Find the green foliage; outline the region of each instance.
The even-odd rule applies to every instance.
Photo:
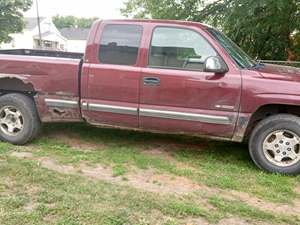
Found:
[[[292,44],[292,48],[291,48],[292,50],[291,55],[292,53],[292,57],[291,57],[293,60],[300,61],[300,33],[299,31],[293,35]]]
[[[93,22],[99,18],[94,17],[90,18],[80,18],[73,16],[60,16],[58,15],[53,17],[53,21],[56,26],[58,29],[67,28],[90,28]]]
[[[0,3],[0,43],[3,42],[9,42],[12,38],[8,35],[12,33],[17,33],[22,31],[24,27],[23,14],[21,13],[29,9],[33,1],[29,0],[1,0]]]
[[[299,29],[300,25],[300,2],[296,0],[218,0],[208,4],[207,1],[197,0],[180,0],[176,1],[166,0],[128,0],[125,3],[125,8],[121,10],[122,14],[128,17],[167,19],[173,19],[190,20],[209,23],[219,28],[224,32],[248,53],[254,58],[285,60],[292,55],[299,58],[300,46],[299,42],[295,42],[294,36]]]
[[[300,6],[299,1],[293,0],[264,0],[260,1],[254,0],[241,0],[237,1],[231,0],[223,1],[219,1],[207,6],[203,10],[203,19],[208,19],[212,24],[221,26],[228,35],[254,57],[269,59],[286,60],[288,57],[288,50],[291,50],[292,44],[292,35],[299,26],[300,24]]]
[[[138,18],[143,18],[170,19],[174,19],[195,20],[194,15],[198,13],[198,8],[202,5],[202,1],[196,0],[181,0],[177,1],[171,0],[128,0],[125,3],[125,8],[120,10],[124,16]]]

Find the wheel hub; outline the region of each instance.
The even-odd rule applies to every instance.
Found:
[[[293,165],[300,161],[300,139],[298,135],[290,131],[286,130],[279,130],[271,133],[266,137],[263,143],[263,152],[268,161],[275,165],[282,167],[285,167]]]
[[[16,107],[10,106],[5,106],[0,109],[0,127],[1,131],[7,135],[11,136],[15,136],[21,132],[23,128],[23,116],[21,112]]]

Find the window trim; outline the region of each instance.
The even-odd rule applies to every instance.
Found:
[[[135,67],[138,66],[141,54],[142,45],[143,41],[144,31],[144,26],[140,24],[124,23],[107,23],[101,28],[100,29],[101,31],[99,43],[96,44],[98,44],[97,53],[96,60],[97,58],[97,64],[105,65],[109,65],[126,66],[131,66]],[[137,58],[135,64],[113,64],[101,62],[100,58],[101,44],[101,43],[105,29],[108,26],[137,26],[141,28],[141,36],[139,45],[138,49]]]
[[[202,37],[211,47],[216,53],[216,56],[219,56],[224,62],[228,68],[229,68],[226,62],[223,58],[219,53],[216,48],[212,45],[206,37],[196,30],[188,27],[181,27],[166,25],[158,25],[154,27],[153,27],[150,41],[148,50],[147,63],[147,68],[157,69],[172,70],[187,71],[196,72],[200,72],[204,73],[206,71],[203,71],[195,69],[188,69],[177,67],[157,66],[153,66],[149,65],[150,57],[151,56],[152,44],[154,33],[157,28],[172,28],[185,30],[189,30],[196,33]]]

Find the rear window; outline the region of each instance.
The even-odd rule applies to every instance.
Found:
[[[142,30],[143,30],[142,26],[136,25],[106,25],[103,31],[102,37],[100,43],[99,56],[100,63],[110,64],[125,65],[136,65],[139,50],[142,36]]]

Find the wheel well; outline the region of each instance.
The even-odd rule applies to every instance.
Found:
[[[30,83],[26,83],[22,80],[17,78],[4,77],[6,78],[0,78],[0,91],[1,95],[2,95],[13,92],[16,93],[22,93],[30,96],[34,96],[36,93],[32,84]]]
[[[282,113],[289,114],[297,116],[300,116],[300,106],[291,105],[277,104],[268,104],[270,105],[265,105],[258,108],[256,112],[252,115],[246,130],[245,137],[245,139],[248,139],[252,131],[258,122],[259,122],[265,118],[271,116],[271,115],[280,114]]]

